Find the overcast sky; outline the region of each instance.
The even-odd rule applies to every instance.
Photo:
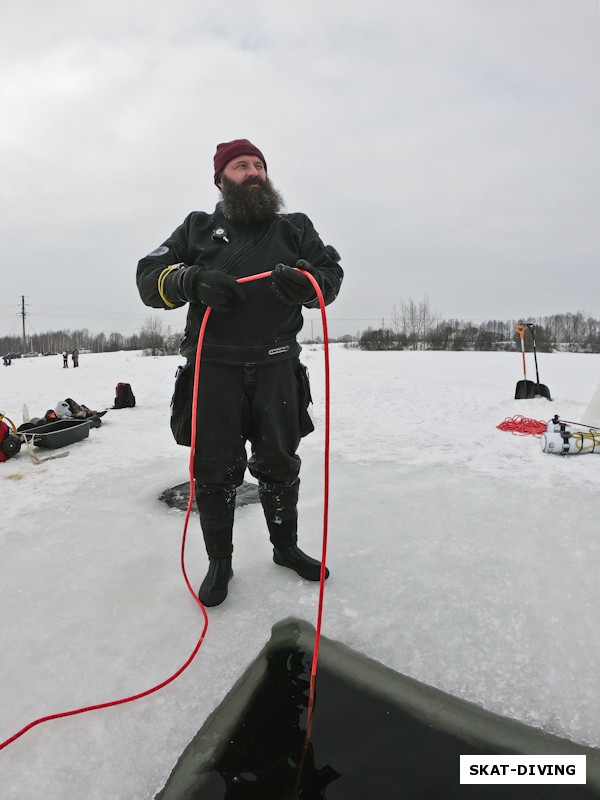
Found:
[[[0,29],[1,286],[0,335],[20,331],[20,296],[25,295],[29,332],[86,327],[93,331],[132,333],[153,313],[176,329],[183,327],[184,312],[153,312],[141,304],[135,284],[136,262],[163,241],[191,210],[211,210],[220,195],[213,184],[212,159],[217,142],[249,137],[265,153],[271,179],[284,196],[287,210],[307,212],[324,241],[339,249],[346,275],[340,296],[329,312],[331,334],[337,335],[381,324],[402,301],[425,298],[446,318],[507,319],[582,310],[600,318],[600,33],[598,0],[257,0],[143,2],[62,0],[4,4]]]

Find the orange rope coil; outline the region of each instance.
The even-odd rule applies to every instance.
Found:
[[[539,438],[547,429],[547,422],[543,420],[538,420],[525,417],[521,415],[516,415],[510,418],[506,418],[503,422],[496,426],[498,430],[508,431],[516,435],[531,435]]]

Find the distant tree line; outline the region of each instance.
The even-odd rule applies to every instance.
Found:
[[[443,320],[438,313],[432,310],[429,299],[425,298],[418,302],[412,300],[392,308],[390,325],[377,329],[369,328],[360,335],[357,347],[366,350],[415,350],[419,349],[463,351],[467,350],[494,351],[520,349],[520,338],[515,325],[529,322],[534,324],[536,347],[540,352],[559,351],[596,353],[600,352],[600,321],[581,311],[534,318],[524,318],[517,320],[490,320],[477,325],[457,319]],[[527,331],[525,337],[525,347],[528,352],[532,349],[532,339]]]
[[[93,334],[86,328],[71,330],[70,329],[27,335],[25,350],[22,336],[8,336],[0,337],[0,354],[12,352],[21,353],[34,351],[44,354],[70,352],[76,349],[87,349],[94,353],[127,350],[141,350],[151,355],[177,353],[182,336],[180,332],[169,334],[161,320],[155,317],[149,317],[143,323],[139,333],[126,336],[118,332],[112,332],[107,336],[103,332]]]
[[[367,350],[465,350],[494,351],[520,349],[520,340],[514,326],[519,323],[532,322],[535,326],[536,347],[541,353],[555,349],[566,352],[600,353],[600,322],[584,312],[557,314],[545,317],[514,320],[490,320],[477,325],[457,319],[443,320],[439,314],[431,309],[430,300],[426,297],[417,302],[410,300],[392,308],[389,325],[376,329],[369,327],[356,337],[348,335],[339,337],[336,341]],[[96,353],[124,350],[140,350],[149,355],[178,354],[182,333],[171,333],[158,317],[149,317],[143,323],[139,333],[126,336],[118,332],[91,334],[87,328],[55,331],[28,335],[25,351],[22,336],[0,336],[0,355],[13,352],[61,353],[67,351],[86,349]],[[531,350],[531,336],[527,333],[525,337],[526,351]],[[321,339],[317,337],[314,342],[320,343]]]

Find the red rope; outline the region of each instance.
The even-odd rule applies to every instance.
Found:
[[[197,397],[200,373],[201,353],[206,326],[211,310],[209,306],[204,315],[199,335],[195,365],[192,411],[191,448],[189,465],[190,475],[190,495],[184,524],[181,548],[180,563],[186,586],[203,614],[204,622],[201,634],[189,657],[177,671],[160,683],[142,692],[115,700],[83,707],[42,717],[31,722],[4,741],[0,742],[0,750],[5,748],[36,726],[49,721],[124,704],[143,698],[162,689],[182,674],[193,661],[204,639],[208,626],[208,617],[205,609],[189,581],[185,565],[185,551],[188,524],[194,499],[194,481],[193,468],[196,432]],[[308,718],[310,723],[314,701],[314,681],[316,674],[317,658],[320,635],[324,589],[327,534],[329,481],[329,409],[329,360],[327,326],[323,296],[315,279],[309,273],[302,271],[305,276],[309,278],[317,293],[322,315],[324,338],[326,401],[325,442],[324,523],[318,616],[311,674]],[[238,284],[267,277],[273,274],[269,271],[238,279]]]
[[[314,703],[316,674],[321,631],[326,565],[328,529],[329,483],[330,404],[330,378],[328,340],[328,331],[324,299],[320,288],[313,276],[304,271],[305,276],[310,279],[318,297],[321,313],[323,331],[325,378],[325,430],[324,453],[324,491],[323,514],[323,529],[321,563],[318,608],[309,691],[306,736],[306,742],[310,735]]]
[[[542,434],[546,432],[547,426],[547,422],[543,420],[538,420],[527,418],[521,415],[516,415],[511,418],[507,418],[497,426],[497,430],[508,431],[516,435],[532,435],[539,438]]]
[[[314,706],[315,685],[322,621],[326,567],[328,526],[329,486],[330,415],[330,379],[328,337],[328,332],[324,298],[317,281],[311,274],[303,270],[297,270],[305,275],[311,282],[318,298],[321,313],[323,332],[325,372],[325,430],[324,453],[324,491],[323,514],[323,532],[319,594],[316,629],[314,643],[309,694],[306,739],[309,737],[312,721],[312,714]],[[238,279],[238,284],[271,276],[271,272],[265,272],[243,278]],[[195,406],[192,417],[192,449],[195,442]],[[190,468],[192,471],[193,452],[190,461]],[[211,310],[207,309],[205,320]],[[203,338],[204,329],[200,329]],[[196,370],[199,370],[199,358]],[[196,377],[195,379],[195,395],[196,393]],[[200,342],[198,349],[200,351]]]
[[[41,717],[31,722],[9,738],[0,743],[0,750],[11,744],[34,727],[43,723],[53,720],[128,703],[145,697],[158,691],[179,677],[192,662],[196,655],[204,639],[208,625],[208,618],[204,607],[192,587],[188,578],[184,558],[187,530],[193,502],[193,470],[190,481],[190,497],[185,518],[183,531],[180,562],[183,575],[187,588],[200,608],[204,618],[204,625],[200,636],[191,654],[182,666],[168,678],[160,683],[142,692],[115,700]],[[201,328],[195,368],[195,381],[199,375],[201,340],[203,336],[210,309],[207,309]],[[193,465],[193,450],[195,442],[195,430],[196,390],[193,401],[192,434],[192,456],[189,464]]]

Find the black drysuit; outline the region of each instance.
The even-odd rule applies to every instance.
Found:
[[[236,488],[242,483],[246,465],[259,482],[259,492],[272,543],[281,549],[296,543],[300,459],[296,453],[301,437],[313,429],[306,410],[310,395],[307,375],[299,360],[300,346],[295,338],[302,326],[301,306],[282,303],[272,291],[269,277],[242,284],[247,297],[226,313],[211,313],[207,324],[201,356],[196,445],[194,464],[197,505],[209,559],[231,556]],[[270,271],[279,263],[294,265],[303,258],[317,270],[317,279],[327,305],[336,298],[343,276],[336,251],[324,245],[306,214],[279,214],[270,222],[247,224],[225,219],[218,204],[213,215],[193,211],[165,242],[137,264],[137,286],[144,304],[157,308],[179,307],[185,304],[168,299],[168,277],[159,292],[159,280],[167,267],[175,264],[200,265],[209,270],[221,270],[237,278]],[[202,303],[190,303],[181,351],[188,363],[178,373],[172,407],[172,427],[177,442],[189,445],[194,360],[200,328],[206,308]],[[246,458],[246,441],[251,443],[251,458]],[[318,307],[316,296],[306,307]]]

